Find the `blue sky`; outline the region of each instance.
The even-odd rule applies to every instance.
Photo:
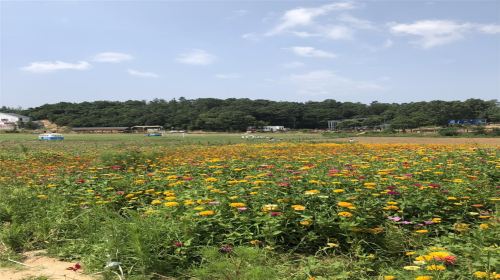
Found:
[[[0,51],[0,106],[27,107],[63,101],[74,102],[101,100],[139,100],[211,97],[224,98],[228,97],[296,101],[332,99],[368,103],[375,100],[382,102],[403,102],[433,100],[464,100],[468,98],[500,99],[500,1],[402,1],[141,1],[53,1],[47,2],[1,1]]]

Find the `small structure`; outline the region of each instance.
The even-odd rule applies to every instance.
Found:
[[[266,132],[274,132],[285,131],[285,127],[283,126],[263,126],[263,131]]]
[[[459,119],[457,120],[449,120],[448,123],[450,125],[486,125],[487,123],[486,119]]]
[[[338,124],[342,121],[338,120],[328,120],[328,129],[331,130],[336,130],[338,126]]]
[[[125,133],[130,131],[130,127],[76,127],[72,128],[73,133],[74,132],[81,133]]]
[[[159,132],[163,131],[163,127],[159,125],[146,125],[142,126],[135,126],[131,127],[132,132],[142,133],[145,132],[153,133],[154,132]]]
[[[57,133],[47,133],[43,134],[40,134],[38,137],[39,140],[49,140],[47,141],[54,140],[63,140],[64,138],[65,137],[61,134]]]
[[[0,129],[6,130],[19,128],[18,127],[18,125],[21,121],[21,123],[26,123],[30,121],[32,119],[29,117],[13,113],[4,113],[0,112]]]

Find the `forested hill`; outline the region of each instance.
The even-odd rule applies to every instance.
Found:
[[[444,125],[451,119],[461,119],[484,118],[491,122],[500,122],[500,108],[496,100],[485,101],[478,99],[469,99],[465,101],[437,101],[396,104],[374,102],[367,104],[326,100],[319,102],[289,102],[262,100],[238,99],[233,98],[227,99],[203,98],[191,100],[181,98],[168,101],[159,99],[151,101],[127,101],[123,102],[105,101],[74,103],[63,102],[54,104],[49,104],[16,112],[32,117],[36,120],[47,119],[61,126],[80,127],[105,126],[162,125],[168,129],[172,128],[181,129],[199,129],[217,131],[244,130],[249,126],[274,125],[283,125],[289,128],[327,128],[327,120],[345,120],[341,126],[374,126],[389,122],[393,128],[411,128],[423,126]],[[0,111],[9,111],[4,106]]]

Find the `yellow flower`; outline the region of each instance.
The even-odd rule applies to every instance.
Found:
[[[396,278],[396,277],[391,275],[387,275],[386,277],[385,275],[383,279],[386,280],[395,280]]]
[[[439,223],[443,220],[440,218],[433,218],[431,221],[434,223]]]
[[[454,224],[454,229],[459,232],[464,232],[469,230],[469,225],[464,223],[458,223]]]
[[[233,203],[228,204],[230,205],[230,207],[236,208],[245,207],[246,205],[247,204],[235,202]]]
[[[301,205],[292,205],[291,207],[296,211],[301,211],[305,210],[305,206]]]
[[[217,182],[218,180],[219,179],[212,177],[208,177],[210,178],[206,178],[205,181],[208,182]]]
[[[255,246],[260,245],[262,242],[263,241],[257,240],[251,240],[249,243]]]
[[[421,268],[418,266],[404,266],[403,269],[406,270],[413,271],[418,270]]]
[[[342,202],[344,201],[340,202],[337,204],[338,206],[347,208],[352,209],[354,208],[353,204],[348,202]]]
[[[382,208],[385,210],[399,210],[399,207],[394,205],[390,205]]]
[[[334,189],[333,192],[336,193],[341,193],[346,191],[342,189],[341,189]]]
[[[488,224],[483,223],[479,225],[479,227],[481,230],[485,230],[489,228],[489,224]]]
[[[314,190],[308,190],[303,193],[306,195],[314,195],[320,193],[320,191],[318,190],[312,189]]]
[[[216,213],[212,210],[205,210],[207,211],[202,211],[197,213],[197,215],[202,216],[210,216],[215,214]]]
[[[168,202],[164,203],[165,206],[170,207],[175,207],[179,205],[179,203],[177,202]]]
[[[274,204],[267,204],[262,207],[262,211],[265,212],[274,211],[278,209],[278,205]]]
[[[39,194],[41,195],[37,195],[37,198],[44,200],[48,199],[48,196],[47,195]]]
[[[449,252],[443,251],[438,251],[434,252],[431,252],[427,255],[431,258],[429,259],[440,258],[445,258],[451,255]]]
[[[410,256],[416,254],[416,252],[414,251],[409,251],[405,253],[406,256]]]
[[[421,234],[428,233],[428,230],[423,229],[421,230],[417,230],[414,232]]]
[[[376,185],[376,183],[369,182],[365,182],[367,183],[364,183],[364,185],[366,188],[373,189]]]
[[[152,205],[158,205],[162,203],[160,200],[156,199],[152,201],[151,204]]]
[[[351,217],[354,215],[352,213],[348,212],[339,212],[338,215],[342,217],[348,217],[346,218]]]
[[[427,270],[432,271],[442,271],[446,269],[445,266],[441,265],[430,265],[426,267]]]
[[[478,271],[473,274],[476,278],[483,279],[487,278],[488,277],[488,273],[486,272],[480,271]]]
[[[300,224],[304,226],[308,226],[311,225],[312,222],[309,220],[302,220],[301,222],[300,220]]]
[[[432,276],[418,276],[414,279],[417,280],[432,280]]]

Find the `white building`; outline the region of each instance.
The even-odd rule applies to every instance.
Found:
[[[13,113],[4,113],[0,112],[0,128],[7,129],[13,128],[17,126],[18,122],[22,122],[25,123],[30,121],[30,117],[25,116]]]
[[[285,127],[283,126],[264,126],[263,129],[264,132],[271,132],[284,131],[285,129]]]

